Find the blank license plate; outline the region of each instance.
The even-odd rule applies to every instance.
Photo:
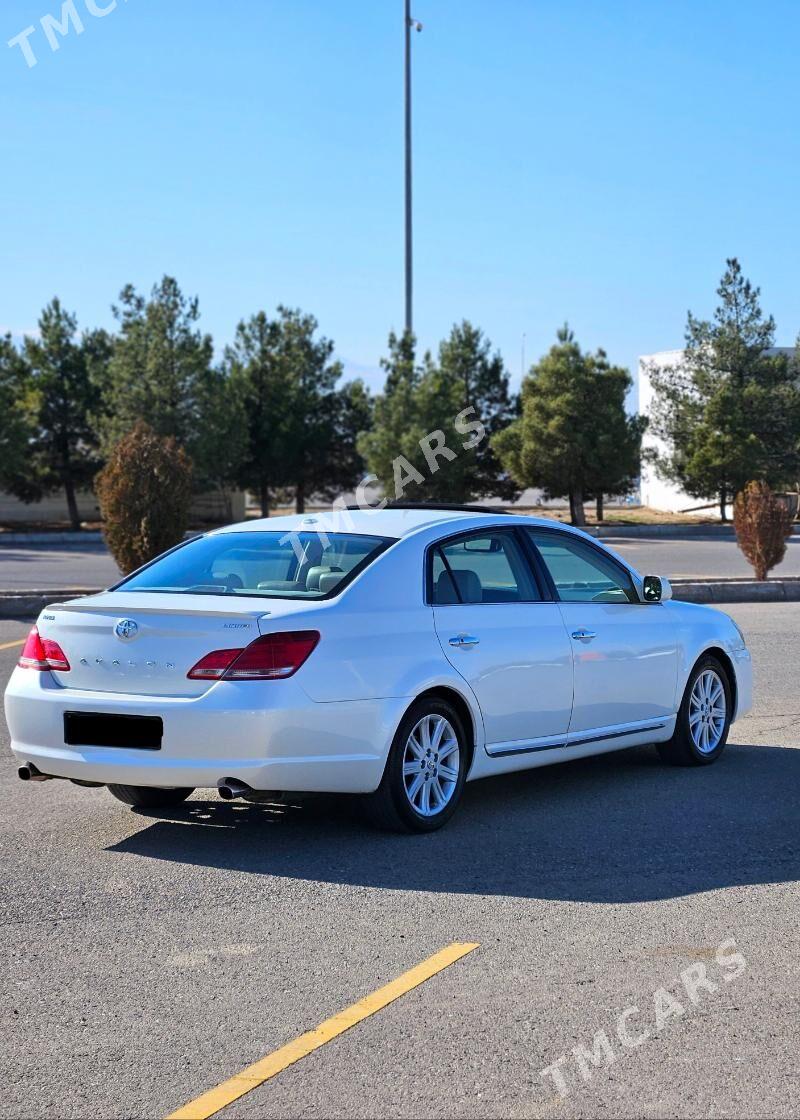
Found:
[[[148,750],[161,750],[164,722],[158,717],[79,712],[65,712],[64,717],[64,739],[66,745],[130,748]]]

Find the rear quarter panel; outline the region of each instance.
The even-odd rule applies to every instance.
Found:
[[[434,627],[433,610],[424,600],[424,543],[416,538],[405,538],[381,555],[338,597],[320,605],[320,610],[304,619],[304,625],[319,627],[321,642],[295,679],[312,701],[322,704],[356,700],[401,700],[391,708],[396,718],[383,749],[388,750],[397,725],[414,698],[431,689],[446,687],[459,694],[470,711],[476,749],[484,746],[483,720],[476,697],[463,677],[455,671],[444,655]]]

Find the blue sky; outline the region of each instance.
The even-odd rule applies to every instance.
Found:
[[[726,256],[738,255],[778,322],[778,343],[791,345],[800,329],[800,128],[799,5],[797,1],[677,0],[417,0],[415,14],[426,26],[415,38],[416,325],[422,346],[435,346],[454,321],[467,316],[485,329],[518,381],[524,333],[528,364],[547,348],[565,319],[586,347],[605,346],[612,359],[632,367],[638,354],[681,345],[687,308],[709,315]],[[87,0],[74,0],[85,27],[52,52],[39,23],[62,0],[3,0],[0,10],[0,111],[2,118],[0,325],[17,333],[33,327],[42,305],[57,293],[85,325],[111,325],[110,304],[126,281],[146,289],[166,271],[200,298],[204,324],[221,348],[242,316],[281,302],[313,312],[349,368],[378,386],[388,330],[402,326],[402,0],[123,0],[102,19],[87,13]],[[4,43],[32,24],[36,67]]]

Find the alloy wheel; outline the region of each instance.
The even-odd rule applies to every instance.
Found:
[[[425,817],[433,817],[442,811],[450,801],[458,783],[460,768],[460,748],[456,733],[450,722],[441,714],[431,713],[421,718],[411,732],[406,742],[403,759],[403,784],[409,803],[416,812]]]
[[[727,711],[726,695],[723,683],[718,673],[708,667],[700,673],[692,689],[689,705],[689,728],[692,740],[697,750],[702,754],[711,754],[718,746],[724,733]]]

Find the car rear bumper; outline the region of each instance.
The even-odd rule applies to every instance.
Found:
[[[152,697],[61,688],[50,674],[16,669],[5,694],[5,709],[13,753],[19,763],[33,763],[43,774],[92,782],[153,786],[215,787],[222,778],[235,778],[257,789],[320,792],[369,792],[378,787],[391,739],[408,701],[402,698],[326,703],[313,703],[294,680],[275,682],[218,682],[197,698]],[[161,750],[66,745],[64,741],[64,713],[70,711],[162,717],[164,732]]]

